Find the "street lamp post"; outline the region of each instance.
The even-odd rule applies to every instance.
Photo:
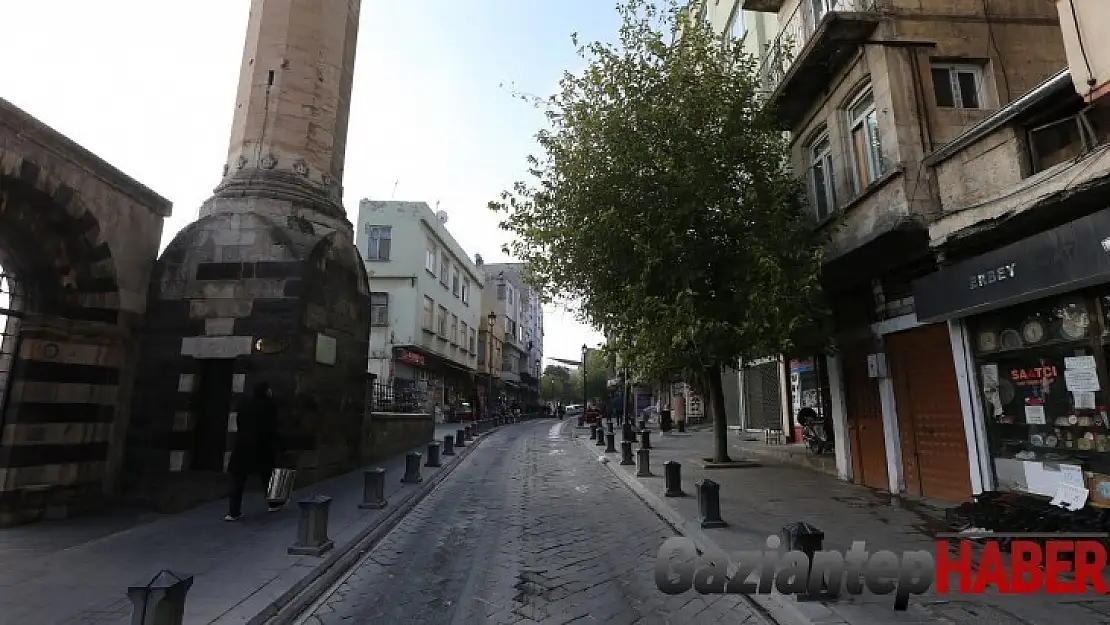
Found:
[[[582,371],[583,393],[583,399],[584,399],[580,421],[580,425],[585,426],[586,413],[588,401],[587,365],[588,347],[587,345],[583,344],[582,349]]]
[[[487,360],[489,372],[487,391],[487,410],[489,418],[493,418],[493,391],[492,386],[494,366],[493,359],[493,329],[495,325],[497,317],[496,313],[491,311],[488,316],[487,335],[488,339]]]

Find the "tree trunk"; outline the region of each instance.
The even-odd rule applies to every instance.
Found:
[[[708,402],[711,406],[711,412],[713,421],[714,443],[714,450],[713,461],[717,463],[727,463],[732,461],[729,455],[727,438],[728,434],[727,417],[723,393],[722,374],[720,367],[710,367],[705,370],[705,375],[709,392]]]

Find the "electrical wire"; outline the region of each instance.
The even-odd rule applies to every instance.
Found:
[[[1087,54],[1084,40],[1079,23],[1076,7],[1073,0],[1069,0],[1069,5],[1076,31],[1077,40],[1079,45],[1080,51],[1088,73],[1088,77],[1087,84],[1089,88],[1088,95],[1089,95],[1097,81],[1096,80]]]

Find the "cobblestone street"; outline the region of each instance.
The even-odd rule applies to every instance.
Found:
[[[314,625],[341,623],[605,623],[614,625],[638,623],[765,623],[744,598],[733,596],[703,597],[693,593],[667,597],[656,589],[653,567],[659,547],[674,532],[586,450],[568,437],[573,427],[560,428],[548,420],[525,427],[510,428],[490,434],[479,453],[472,455],[352,570],[351,574],[317,602],[299,622]]]

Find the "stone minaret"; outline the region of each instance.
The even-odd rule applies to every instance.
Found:
[[[342,202],[342,181],[359,14],[360,0],[252,0],[228,154],[220,184],[201,208],[199,219],[176,236],[156,265],[140,358],[140,373],[129,436],[127,475],[138,476],[132,488],[171,509],[224,494],[226,480],[220,478],[237,428],[236,406],[258,381],[270,382],[282,407],[281,426],[303,483],[357,467],[363,448],[369,326],[368,281]]]

